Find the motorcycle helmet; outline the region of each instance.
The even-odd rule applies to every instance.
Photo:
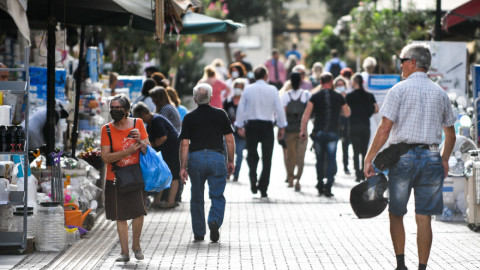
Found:
[[[388,203],[388,199],[383,196],[388,187],[388,183],[386,178],[384,174],[381,173],[369,178],[365,181],[357,185],[351,189],[350,200],[351,207],[358,218],[371,218],[377,216],[382,213],[385,209]]]

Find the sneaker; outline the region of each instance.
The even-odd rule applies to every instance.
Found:
[[[268,198],[267,192],[265,191],[266,192],[262,191],[261,192],[261,198]]]
[[[254,186],[251,186],[251,191],[253,194],[257,194],[258,189],[256,185],[252,185]]]
[[[123,262],[125,263],[129,261],[130,259],[129,255],[124,254],[120,254],[120,257],[119,257],[114,261],[119,262]]]
[[[233,181],[236,182],[238,182],[238,177],[234,177]]]
[[[138,260],[142,260],[144,259],[144,255],[141,249],[137,249],[139,250],[133,250],[135,257]]]
[[[200,241],[204,241],[204,236],[194,236],[194,240],[195,242]]]
[[[217,221],[213,221],[208,224],[209,225],[210,233],[210,240],[214,243],[218,242],[220,236],[219,232],[219,228],[216,222]]]

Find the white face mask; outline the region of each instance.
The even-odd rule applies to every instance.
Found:
[[[234,95],[237,96],[241,96],[242,92],[242,89],[238,88],[234,88]]]
[[[346,91],[346,87],[344,86],[339,86],[335,88],[337,91],[341,92],[345,92]]]
[[[238,71],[234,71],[231,73],[231,77],[234,78],[238,78],[239,76],[239,72]]]

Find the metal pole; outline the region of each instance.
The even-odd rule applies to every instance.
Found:
[[[435,41],[441,41],[441,17],[442,13],[441,8],[441,0],[437,0],[436,10],[435,29]]]
[[[47,59],[47,117],[46,121],[47,129],[46,145],[47,162],[47,166],[52,165],[52,160],[49,154],[53,152],[55,147],[55,46],[56,42],[55,29],[56,25],[55,10],[55,0],[48,0],[49,8],[49,16],[47,20],[48,25],[47,30],[48,30]]]
[[[83,57],[84,52],[85,34],[85,25],[81,25],[81,33],[79,59],[79,64],[77,70],[75,81],[75,102],[74,119],[72,132],[71,137],[72,148],[72,152],[71,157],[75,157],[76,148],[76,144],[78,139],[78,132],[79,110],[80,96],[82,79],[85,62],[84,55]]]

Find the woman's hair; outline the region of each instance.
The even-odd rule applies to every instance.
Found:
[[[157,112],[163,107],[168,104],[173,105],[173,104],[166,91],[163,87],[159,86],[157,86],[150,90],[149,94],[152,99],[152,100],[156,106],[156,110]]]
[[[128,112],[130,111],[131,106],[129,98],[126,95],[122,94],[118,94],[120,95],[116,95],[111,99],[110,104],[114,101],[118,101],[124,110]]]
[[[239,85],[240,84],[244,86],[244,89],[247,84],[247,79],[243,78],[238,78],[234,80],[232,85],[234,89],[237,85]]]
[[[291,86],[293,90],[298,90],[300,86],[301,78],[301,74],[298,72],[292,72],[290,75]]]
[[[152,78],[155,82],[157,86],[167,87],[163,80],[167,79],[166,78],[161,72],[156,72],[151,75],[151,80]]]
[[[149,95],[149,91],[155,87],[156,86],[156,82],[152,79],[151,80],[150,78],[145,80],[142,86],[141,94],[146,97],[150,96]]]
[[[178,107],[180,105],[181,101],[176,90],[173,88],[169,86],[165,89],[168,95],[171,100],[175,105],[175,107]]]
[[[366,90],[363,87],[363,81],[364,83],[362,75],[359,73],[355,73],[352,77],[352,82],[354,82],[358,85],[358,89],[360,89],[364,91]]]
[[[342,77],[338,77],[334,80],[333,84],[334,88],[336,86],[337,82],[341,81],[343,82],[345,86],[347,86],[347,82]]]
[[[206,76],[206,78],[216,77],[214,76],[216,76],[216,72],[214,67],[210,65],[209,65],[204,68],[204,72]]]
[[[238,62],[233,62],[235,63],[230,64],[228,71],[229,77],[231,77],[231,73],[233,72],[233,68],[236,68],[239,72],[239,78],[241,78],[245,77],[247,73],[246,69],[242,63]]]

